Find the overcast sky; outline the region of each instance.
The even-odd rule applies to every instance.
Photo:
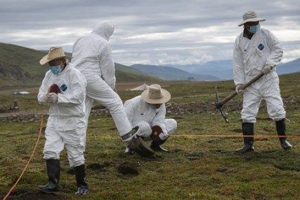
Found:
[[[266,22],[261,22],[261,27],[268,29],[275,34],[282,44],[284,51],[283,63],[300,57],[300,0],[184,0],[53,0],[49,1],[41,0],[0,0],[0,42],[14,44],[39,50],[47,50],[52,46],[61,46],[68,52],[72,52],[72,46],[76,39],[83,35],[89,34],[95,25],[102,21],[111,21],[115,26],[115,31],[110,41],[115,62],[127,65],[138,64],[151,64],[155,65],[204,63],[208,61],[217,60],[231,59],[233,46],[235,38],[243,29],[237,25],[242,21],[242,14],[248,10],[255,10],[261,18],[266,18]]]

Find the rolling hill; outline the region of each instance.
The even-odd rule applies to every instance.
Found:
[[[129,67],[121,64],[116,63],[116,77],[118,82],[150,82],[165,80],[169,81],[172,80],[186,80],[205,81],[232,80],[232,60],[220,60],[218,61],[212,61],[204,64],[184,65],[157,66],[155,65],[133,65]],[[36,50],[10,44],[0,43],[0,90],[10,88],[18,88],[35,87],[39,86],[48,68],[40,66],[39,61],[45,54],[45,51]],[[287,63],[282,63],[276,68],[279,75],[297,72],[300,72],[300,59],[295,60]],[[66,54],[71,57],[70,53]]]
[[[211,61],[203,64],[179,65],[158,66],[152,65],[133,65],[129,67],[136,69],[153,76],[158,77],[162,79],[169,80],[186,80],[190,77],[194,77],[194,80],[201,81],[207,80],[211,81],[212,80],[216,81],[221,80],[233,80],[232,64],[232,60],[219,60],[215,61]],[[294,73],[300,71],[300,58],[289,62],[283,63],[277,66],[276,70],[279,75]]]
[[[171,67],[186,71],[187,72],[194,74],[198,74],[216,76],[218,79],[223,80],[229,80],[233,79],[232,66],[232,60],[219,60],[217,61],[211,61],[203,64],[183,65],[170,65]],[[300,58],[289,62],[279,64],[276,69],[277,73],[280,75],[298,72],[300,71]]]
[[[134,69],[139,70],[150,75],[166,80],[190,80],[203,81],[218,80],[220,79],[215,76],[211,75],[200,74],[190,73],[186,71],[172,67],[163,66],[149,65],[136,64],[136,65],[129,66]]]
[[[39,61],[45,54],[45,51],[40,51],[19,46],[11,44],[0,43],[0,90],[10,88],[15,88],[36,87],[40,85],[45,73],[49,68],[47,67],[40,66]],[[116,63],[116,76],[118,82],[124,82],[147,81],[152,81],[159,80],[144,73],[140,71],[135,70],[124,65]],[[68,53],[66,54],[70,56],[72,54]]]

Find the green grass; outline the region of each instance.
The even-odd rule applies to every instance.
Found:
[[[260,110],[255,128],[256,135],[255,142],[255,152],[243,155],[234,154],[234,150],[242,146],[240,114],[238,110],[228,112],[229,124],[225,123],[223,119],[217,111],[199,113],[195,112],[182,114],[175,112],[168,113],[168,117],[175,117],[178,122],[177,134],[173,136],[163,145],[171,151],[167,153],[158,153],[156,159],[142,158],[137,155],[124,155],[125,144],[120,140],[111,117],[107,115],[91,116],[87,137],[86,166],[99,165],[98,169],[87,168],[87,181],[90,186],[88,195],[81,198],[73,194],[76,188],[74,175],[68,174],[69,168],[65,150],[62,154],[61,190],[56,198],[63,199],[77,199],[152,200],[162,199],[166,200],[199,199],[223,200],[242,199],[297,199],[300,195],[300,162],[299,158],[300,132],[299,126],[300,122],[299,101],[286,105],[287,117],[287,131],[290,141],[294,148],[289,151],[282,150],[276,137],[275,124],[268,118],[265,107]],[[25,121],[9,120],[2,117],[0,121],[0,197],[4,197],[20,175],[30,156],[36,141],[40,120]],[[209,82],[205,83],[193,82],[161,82],[173,95],[170,104],[179,105],[200,102],[214,102],[214,88],[217,84],[222,99],[233,91],[233,84],[231,80],[226,82]],[[37,185],[46,183],[47,179],[42,152],[45,137],[42,137],[32,161],[23,177],[11,195],[10,199],[20,199],[26,194],[38,195]],[[2,92],[1,105],[8,105],[17,97],[21,111],[41,112],[48,107],[36,105],[36,95],[33,90],[30,96],[17,96]],[[299,82],[296,81],[300,74],[281,76],[281,84],[282,96],[293,98],[300,97]],[[124,175],[118,172],[118,166],[126,162],[137,167],[139,175]],[[120,96],[125,100],[141,93],[124,91],[131,87],[135,84],[124,84],[118,86]],[[237,96],[231,103],[237,102],[241,96]]]

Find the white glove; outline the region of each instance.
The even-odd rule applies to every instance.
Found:
[[[48,98],[48,94],[46,93],[42,96],[41,101],[37,102],[40,104],[47,103]]]
[[[45,93],[42,98],[42,101],[40,102],[44,103],[47,102],[48,98],[48,93]]]
[[[236,93],[242,93],[243,91],[244,84],[237,84],[235,90]]]
[[[271,72],[273,68],[273,66],[270,66],[266,65],[263,70],[262,70],[265,75]]]
[[[48,94],[48,97],[47,102],[52,103],[57,103],[58,101],[58,94],[57,94],[53,92],[52,92]]]

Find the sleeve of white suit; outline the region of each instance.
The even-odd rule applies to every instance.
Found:
[[[279,64],[280,63],[283,56],[283,50],[280,44],[278,39],[277,39],[275,35],[270,32],[268,32],[267,42],[270,49],[271,49],[271,53],[268,57],[265,65],[270,66],[275,66]]]
[[[46,74],[39,89],[39,91],[37,97],[39,103],[45,103],[47,99],[46,96],[48,92],[48,89],[46,84],[49,78],[48,77],[48,73],[50,72],[46,72]]]
[[[244,69],[243,58],[242,53],[239,47],[239,38],[238,36],[235,42],[233,53],[233,77],[235,85],[241,84],[245,84],[245,74]]]
[[[68,93],[59,93],[58,96],[58,104],[80,104],[85,100],[86,90],[85,90],[87,82],[83,75],[82,75],[78,70],[77,73],[72,73],[71,78],[70,76],[72,92]]]
[[[166,126],[165,125],[165,121],[166,109],[165,104],[162,104],[159,110],[159,111],[154,118],[152,124],[152,126],[158,125],[159,126],[162,128],[163,133],[166,133],[167,134]]]
[[[115,65],[111,55],[111,50],[108,44],[104,47],[104,48],[101,54],[100,62],[100,66],[101,72],[102,77],[107,84],[113,89],[115,89],[116,78],[115,75]]]

